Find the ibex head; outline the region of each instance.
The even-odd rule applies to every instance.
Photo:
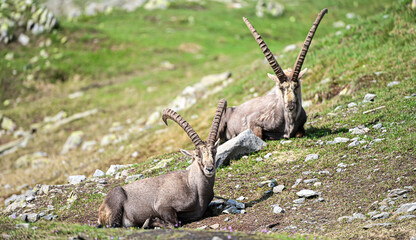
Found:
[[[215,157],[218,145],[219,145],[218,134],[218,130],[219,126],[223,113],[223,112],[227,105],[227,101],[223,99],[219,102],[208,137],[207,141],[202,141],[198,134],[196,132],[189,124],[186,120],[185,120],[178,114],[174,111],[170,109],[165,109],[162,113],[162,119],[167,126],[167,120],[168,118],[172,120],[182,127],[187,134],[195,145],[195,149],[192,151],[180,150],[184,154],[192,157],[193,161],[197,161],[199,167],[206,177],[210,178],[214,176],[216,170]]]
[[[262,38],[248,20],[247,18],[243,17],[244,21],[262,50],[271,67],[276,75],[267,74],[268,76],[278,84],[278,90],[283,98],[285,118],[288,123],[286,131],[285,138],[290,138],[289,134],[293,134],[292,129],[294,128],[295,120],[300,113],[302,108],[301,87],[300,79],[308,69],[301,70],[304,61],[309,47],[316,30],[322,18],[328,11],[327,9],[323,9],[319,14],[309,32],[302,48],[295,63],[293,70],[290,69],[283,71],[275,58]]]

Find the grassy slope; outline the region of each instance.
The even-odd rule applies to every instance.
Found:
[[[360,230],[364,222],[342,223],[335,221],[338,217],[356,212],[367,213],[372,203],[385,199],[388,190],[405,186],[415,186],[414,161],[416,100],[403,98],[415,92],[415,47],[411,40],[415,37],[415,13],[410,11],[405,2],[398,3],[385,12],[378,2],[371,2],[365,5],[361,1],[357,6],[328,2],[318,2],[308,14],[290,8],[286,15],[277,22],[271,19],[257,20],[251,17],[253,23],[272,49],[281,49],[285,45],[302,40],[316,12],[324,6],[330,8],[330,14],[324,18],[304,66],[312,69],[303,82],[304,100],[313,100],[313,105],[307,109],[308,114],[307,137],[302,139],[294,139],[291,145],[283,145],[278,142],[270,142],[265,150],[233,163],[228,167],[221,168],[217,175],[216,195],[226,198],[248,197],[245,202],[254,202],[245,215],[212,217],[186,226],[191,228],[210,223],[222,223],[225,217],[232,219],[228,224],[239,230],[260,230],[272,223],[279,223],[278,230],[290,225],[297,225],[298,231],[331,237],[371,238],[407,238],[416,234],[414,221],[399,222],[393,219],[395,226],[390,229]],[[97,22],[122,27],[105,15],[74,24],[68,22],[67,29],[76,32],[89,28],[88,34],[80,35],[87,41],[102,36],[104,44],[112,43],[122,49],[112,53],[105,49],[84,52],[88,62],[82,63],[81,51],[88,46],[69,41],[62,52],[73,58],[66,63],[59,62],[57,68],[74,69],[74,62],[81,61],[75,71],[84,79],[75,83],[71,81],[54,87],[47,98],[36,96],[36,103],[24,102],[13,108],[4,110],[4,114],[13,116],[23,126],[30,124],[32,119],[54,114],[64,106],[66,110],[73,113],[97,106],[106,109],[95,119],[88,119],[77,122],[54,134],[39,136],[34,145],[23,151],[30,152],[51,141],[56,142],[48,153],[57,161],[66,159],[81,165],[77,158],[92,159],[99,157],[101,163],[90,164],[84,171],[91,172],[98,166],[107,166],[111,162],[132,162],[126,155],[139,147],[149,147],[149,152],[143,152],[144,157],[163,151],[158,146],[184,147],[179,144],[166,140],[178,136],[189,147],[188,139],[175,126],[162,136],[152,137],[147,134],[146,139],[155,143],[151,146],[139,136],[130,138],[131,147],[121,152],[109,150],[103,155],[95,154],[86,157],[84,153],[71,153],[67,157],[56,156],[69,130],[83,129],[89,137],[97,139],[106,133],[99,129],[110,127],[112,121],[124,122],[126,118],[136,119],[151,112],[151,106],[162,104],[171,99],[186,85],[196,81],[203,75],[217,71],[232,70],[236,83],[211,99],[226,97],[231,105],[239,103],[250,96],[246,94],[252,86],[261,94],[273,86],[263,75],[270,68],[257,59],[261,56],[254,42],[239,19],[241,15],[251,16],[245,10],[229,11],[214,5],[200,11],[194,27],[189,27],[189,34],[170,33],[172,46],[163,46],[163,42],[134,38],[127,34],[130,27],[122,28],[115,34]],[[279,195],[264,196],[265,189],[255,186],[262,178],[277,178],[278,182],[290,187],[297,178],[318,178],[322,185],[318,190],[326,200],[323,204],[310,201],[295,211],[291,209],[296,190],[288,190]],[[359,125],[365,125],[371,129],[364,139],[385,138],[382,142],[373,144],[369,150],[361,147],[348,149],[346,144],[320,146],[315,143],[319,140],[328,141],[338,137],[354,138],[347,130]],[[206,132],[216,101],[206,100],[182,114],[187,118],[198,112],[198,119],[193,121],[196,129]],[[91,200],[92,205],[79,216],[74,216],[75,207],[58,213],[64,221],[86,224],[87,220],[95,221],[97,208],[103,197],[99,196]],[[86,96],[75,102],[71,102],[60,95],[95,82],[98,76],[114,84],[88,90]],[[365,19],[351,21],[353,27],[336,36],[330,22],[344,17],[346,12],[355,10]],[[151,52],[160,53],[145,62],[153,66],[166,59],[180,67],[174,72],[153,71],[143,65],[141,57]],[[179,59],[177,47],[182,42],[192,42],[202,45],[201,58],[186,54]],[[350,101],[361,102],[366,93],[376,93],[377,97],[375,103],[359,104],[357,111],[345,107]],[[139,11],[132,14],[119,14],[125,24],[135,20],[144,22],[148,13]],[[183,9],[161,12],[160,28],[164,29],[172,14],[182,11],[181,16],[194,11]],[[144,93],[146,84],[156,84],[164,96],[160,99],[155,99]],[[275,203],[281,204],[287,211],[282,217],[270,214],[269,206]],[[176,163],[158,174],[186,166],[186,161],[174,153]],[[227,14],[228,25],[210,19],[212,12]],[[283,34],[277,38],[271,29],[284,29],[294,25],[294,35]],[[291,65],[296,56],[294,52],[285,55],[279,62],[286,67]],[[191,32],[206,26],[217,34],[202,34],[198,38]],[[310,153],[319,153],[320,159],[306,163],[302,159]],[[306,177],[301,172],[329,170],[330,176],[315,174]],[[380,121],[387,129],[386,133],[374,130],[372,126]],[[136,166],[136,171],[140,172],[151,165],[150,160]],[[336,173],[338,163],[348,164],[346,172]],[[288,22],[287,17],[293,15],[303,23],[298,25]],[[81,209],[89,195],[88,190],[76,205]],[[56,226],[46,225],[39,236],[50,233]],[[387,106],[383,109],[367,115],[362,112],[380,106]],[[258,162],[254,160],[272,151],[272,158]],[[386,84],[394,80],[401,81],[399,85],[387,89]],[[397,202],[414,202],[415,196],[413,191],[408,198]],[[43,108],[42,104],[52,100],[56,105],[49,108]],[[128,99],[124,97],[127,90],[132,88],[136,91]],[[150,32],[152,36],[166,37],[166,32]],[[138,44],[142,44],[143,54],[134,54]],[[350,89],[350,95],[337,95],[344,88]],[[112,79],[113,74],[124,73],[126,77]],[[80,169],[68,168],[67,173],[80,173]],[[9,164],[17,155],[1,159]],[[81,230],[101,234],[84,225]],[[230,32],[241,35],[237,41]],[[343,106],[342,110],[334,112],[335,106]],[[76,224],[70,233],[80,231]],[[97,65],[90,65],[92,59],[97,60]],[[331,79],[326,84],[320,81],[326,78]],[[199,17],[211,21],[198,22]],[[373,13],[363,16],[369,8]],[[301,184],[297,190],[310,186]],[[100,72],[91,71],[96,66]],[[111,67],[101,69],[99,65]],[[115,54],[120,54],[115,62]],[[19,173],[11,169],[11,174]],[[163,51],[157,51],[158,45]]]

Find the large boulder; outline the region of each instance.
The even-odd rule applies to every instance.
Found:
[[[239,158],[243,156],[260,150],[264,148],[267,144],[263,140],[259,138],[249,129],[247,129],[236,137],[226,142],[218,147],[216,157],[216,162],[217,168],[224,164],[228,164],[230,160]]]

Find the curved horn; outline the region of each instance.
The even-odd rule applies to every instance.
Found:
[[[299,54],[292,72],[290,77],[291,81],[298,81],[298,77],[300,72],[307,53],[313,37],[317,29],[319,24],[323,17],[328,11],[329,10],[325,8],[320,12],[315,21],[309,32],[302,48]]]
[[[208,144],[214,145],[217,139],[218,133],[219,124],[220,124],[223,113],[227,106],[227,102],[225,99],[221,99],[218,105],[211,127],[208,137],[208,141],[207,139]]]
[[[195,145],[196,146],[197,146],[203,143],[203,142],[199,136],[194,129],[190,126],[188,122],[182,118],[179,114],[174,111],[170,109],[164,109],[162,113],[162,119],[167,126],[167,120],[168,118],[172,120],[182,127],[187,134]]]
[[[287,76],[284,73],[282,69],[275,58],[262,38],[248,20],[247,18],[243,17],[243,19],[245,23],[251,32],[253,36],[258,43],[269,63],[276,75],[280,81],[282,83],[288,80]]]

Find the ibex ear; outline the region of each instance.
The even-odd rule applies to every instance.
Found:
[[[186,156],[188,157],[192,157],[192,153],[186,150],[182,149],[180,149],[180,152]]]
[[[280,82],[276,75],[275,75],[268,73],[267,72],[268,77],[272,80],[278,83],[280,83]]]
[[[302,78],[303,75],[307,72],[308,68],[306,68],[300,72],[298,79]]]

